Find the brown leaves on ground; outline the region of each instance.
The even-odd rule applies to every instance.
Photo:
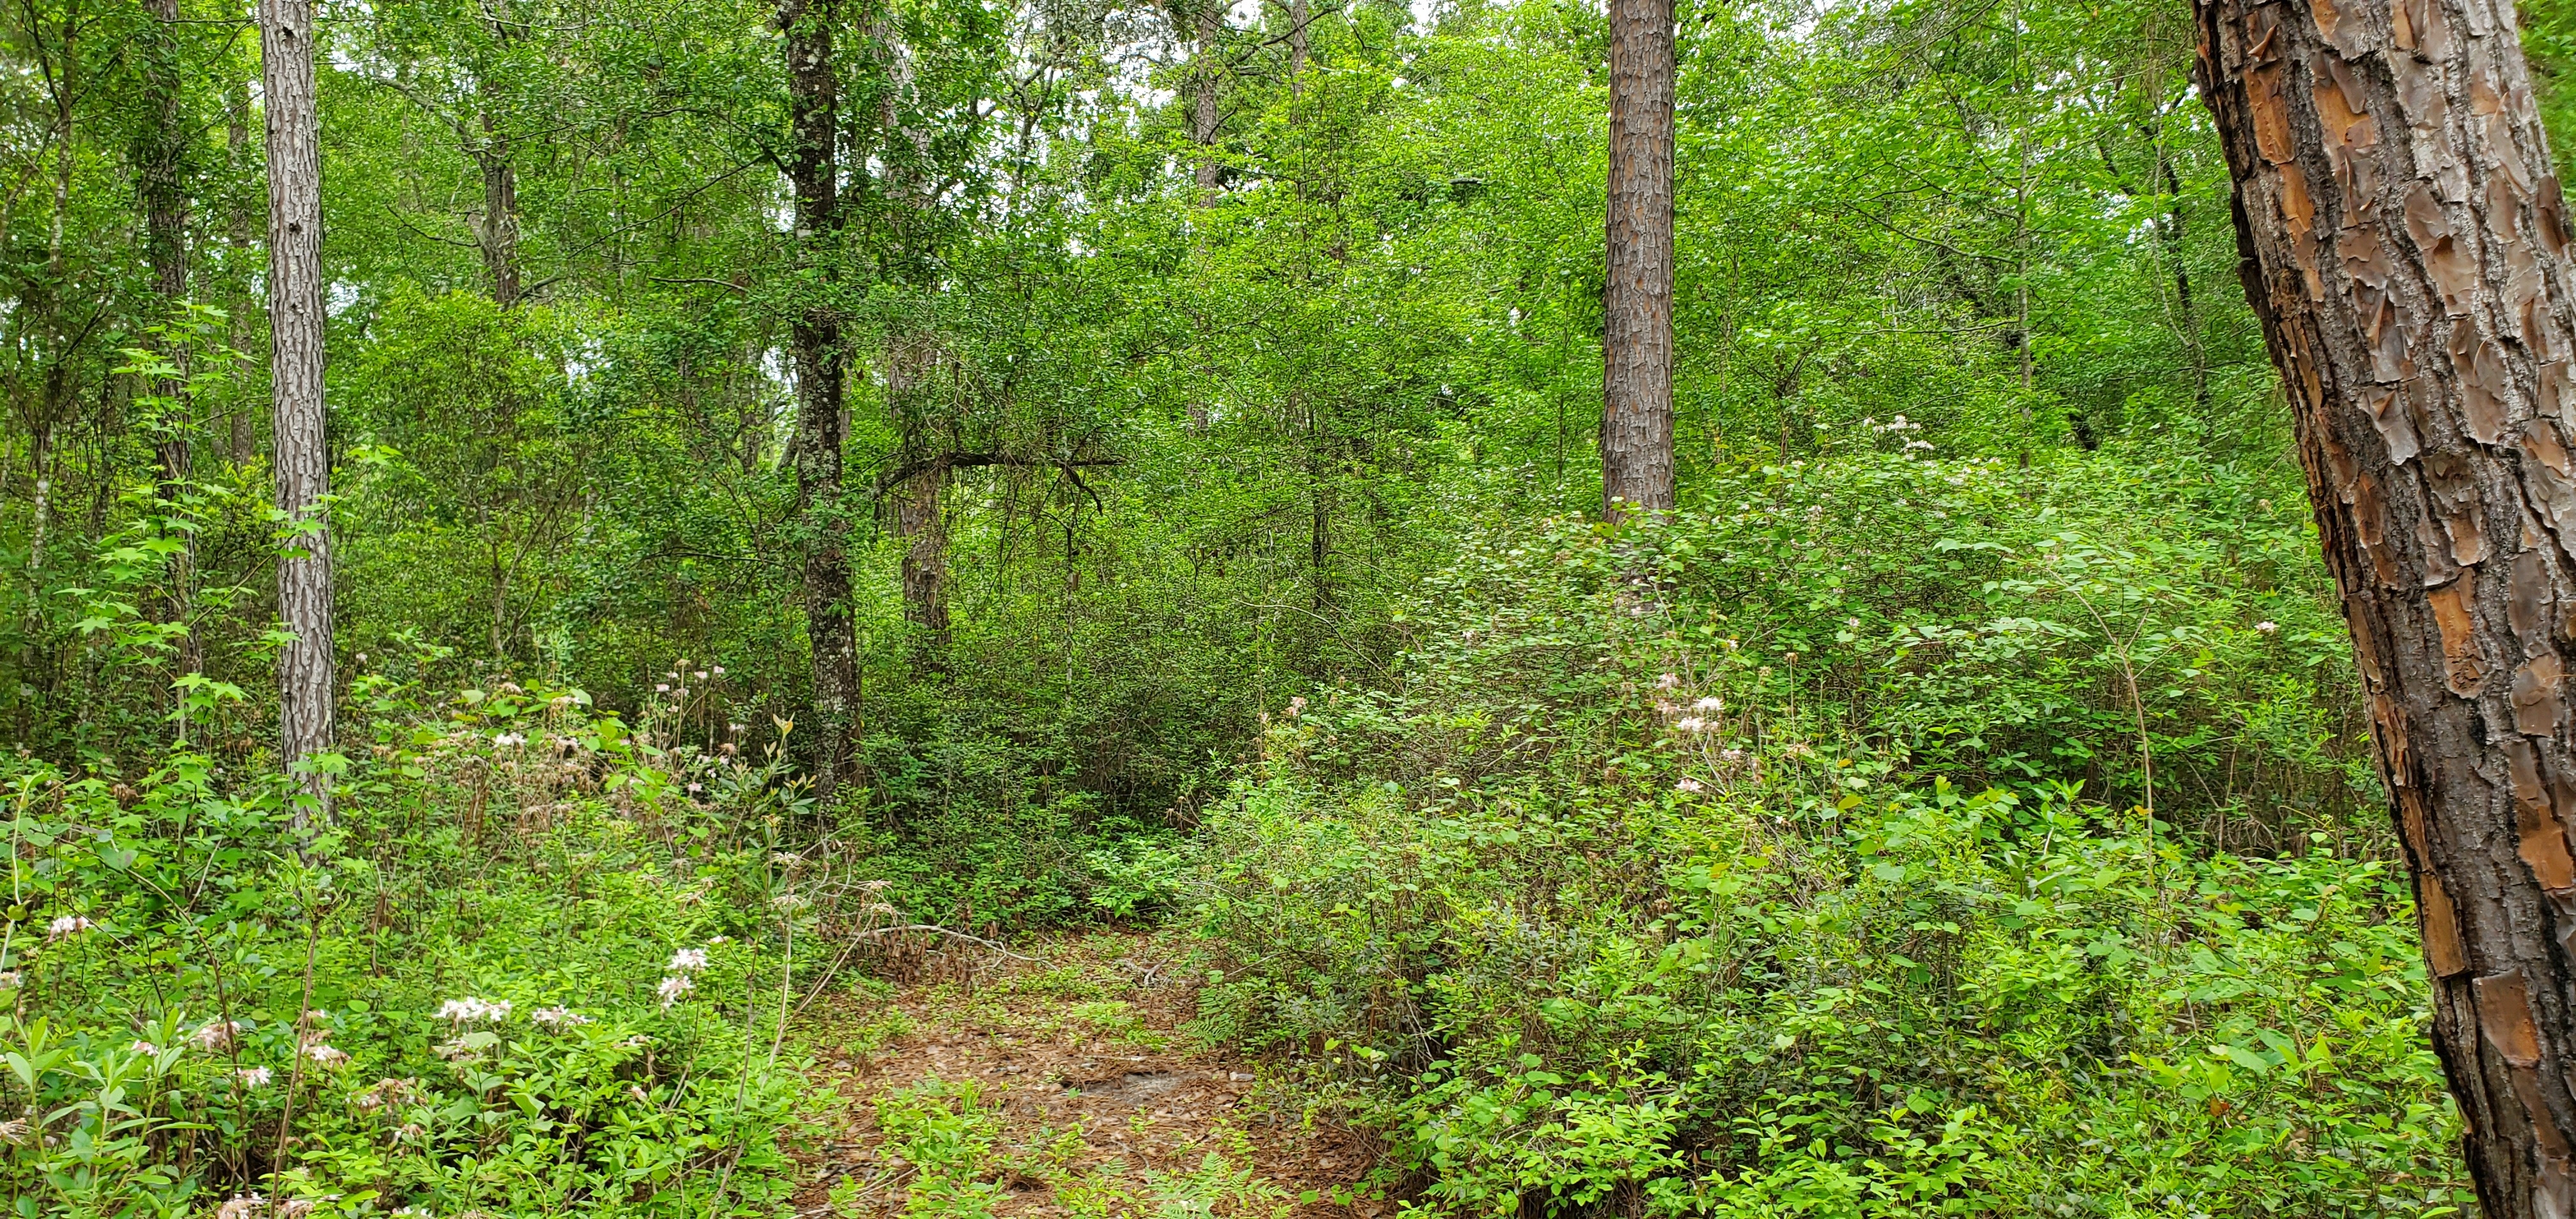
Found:
[[[1064,1215],[1077,1219],[1209,1214],[1235,1219],[1373,1219],[1394,1209],[1362,1184],[1377,1157],[1366,1135],[1311,1116],[1291,1089],[1254,1062],[1191,1035],[1204,967],[1185,941],[1169,935],[1098,934],[1043,946],[1028,960],[1002,960],[969,944],[929,959],[921,972],[931,978],[871,999],[864,985],[820,1002],[805,1014],[799,1038],[814,1065],[811,1075],[821,1109],[796,1210],[803,1217],[916,1215],[931,1219]],[[936,1106],[938,1132],[920,1128]]]

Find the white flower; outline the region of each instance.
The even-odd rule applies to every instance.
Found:
[[[18,970],[0,971],[0,990],[13,990],[19,988],[22,983],[22,976]]]
[[[657,683],[655,689],[657,693],[668,693],[672,687],[667,683]]]
[[[475,1052],[473,1047],[467,1045],[462,1039],[437,1044],[432,1047],[432,1053],[444,1060],[452,1062],[473,1056]]]
[[[1693,779],[1685,778],[1678,781],[1675,788],[1680,792],[1686,794],[1697,794],[1704,791],[1704,785]]]
[[[694,677],[698,680],[703,681],[708,679],[709,675],[708,671],[702,670],[694,671]]]
[[[1678,675],[1670,672],[1659,675],[1655,683],[1655,688],[1659,690],[1669,690],[1677,688],[1680,684],[1680,679]]]
[[[224,1052],[234,1048],[236,1033],[244,1027],[239,1021],[216,1021],[202,1026],[189,1037],[199,1049],[210,1052]]]
[[[666,1010],[678,1003],[688,992],[694,989],[694,982],[685,975],[672,975],[664,978],[657,987],[657,993],[662,1007]]]
[[[511,731],[495,735],[493,743],[496,748],[506,748],[525,744],[525,736]]]
[[[48,928],[48,939],[60,939],[94,929],[96,924],[84,916],[64,915],[52,920]]]
[[[1688,733],[1695,733],[1703,731],[1707,726],[1705,721],[1697,717],[1684,717],[1675,721],[1673,727],[1678,731]]]
[[[1693,705],[1695,710],[1705,713],[1714,713],[1722,710],[1723,706],[1722,700],[1715,696],[1706,696],[1697,700]]]
[[[129,1047],[129,1052],[135,1054],[148,1057],[156,1057],[160,1052],[159,1047],[149,1041],[141,1040],[136,1040]]]
[[[437,1013],[438,1018],[461,1022],[504,1019],[510,1014],[511,1004],[507,1001],[488,1001],[473,997],[445,1002]]]
[[[666,965],[666,971],[678,973],[690,972],[706,968],[708,963],[707,953],[702,949],[684,948],[676,951]]]
[[[2277,623],[2267,620],[2256,623],[2252,629],[2258,633],[2269,635],[2277,632],[2279,628]]]
[[[221,1205],[215,1213],[217,1219],[251,1219],[264,1213],[267,1207],[267,1201],[257,1192],[245,1195],[238,1195]]]
[[[686,785],[686,790],[693,795],[703,792],[703,785],[697,782],[691,782]]]
[[[263,1088],[271,1082],[272,1072],[267,1066],[241,1068],[233,1073],[246,1086],[252,1088]]]
[[[592,1023],[592,1019],[562,1006],[552,1006],[532,1011],[531,1018],[534,1023],[547,1028],[557,1030]]]
[[[337,1067],[345,1064],[350,1057],[344,1052],[327,1044],[313,1044],[305,1047],[304,1053],[319,1065],[326,1067]]]
[[[711,946],[716,945],[722,945],[730,942],[729,936],[721,935],[712,936],[708,942]]]
[[[718,665],[713,667],[711,671],[716,676],[720,677],[724,675],[726,671],[722,666]]]

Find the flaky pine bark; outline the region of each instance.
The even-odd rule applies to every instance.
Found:
[[[806,531],[803,567],[816,730],[815,792],[821,807],[832,808],[850,774],[852,740],[858,708],[858,676],[843,498],[845,348],[835,304],[823,290],[834,271],[839,224],[836,145],[838,113],[834,52],[835,4],[830,0],[782,0],[778,11],[790,82],[792,140],[790,172],[795,199],[798,259],[808,297],[792,318],[790,339],[797,375],[798,404],[795,467],[799,511]]]
[[[1192,58],[1192,91],[1191,136],[1199,150],[1193,171],[1200,204],[1213,203],[1221,183],[1221,166],[1215,149],[1220,124],[1219,89],[1221,65],[1218,58],[1225,13],[1224,0],[1195,0],[1195,42]]]
[[[2568,1071],[2576,1059],[2576,855],[2576,764],[2565,684],[2576,627],[2576,429],[2576,269],[2567,260],[2567,216],[2517,42],[2513,7],[2490,0],[2360,0],[2345,6],[2200,0],[2200,89],[2216,117],[2232,173],[2245,284],[2286,384],[2327,559],[2340,587],[2371,709],[2380,766],[2414,876],[2434,999],[2434,1041],[2466,1120],[2466,1160],[2490,1216],[2576,1214],[2576,1109]]]
[[[332,570],[324,502],[330,491],[323,376],[325,316],[321,277],[320,167],[312,0],[259,0],[269,196],[269,303],[272,337],[274,483],[277,506],[293,531],[279,558],[279,612],[292,639],[280,653],[281,755],[290,764],[332,748],[334,684]],[[304,780],[321,816],[328,818],[327,785],[318,774]],[[295,822],[303,829],[309,811],[299,807]]]
[[[188,293],[186,159],[189,137],[178,68],[179,14],[177,0],[148,0],[156,25],[145,53],[145,73],[155,100],[137,176],[146,219],[146,254],[165,320],[175,324],[184,319]],[[183,375],[157,379],[153,396],[180,407],[180,417],[166,420],[155,445],[158,464],[157,492],[165,515],[174,511],[183,483],[190,477],[193,419]],[[196,673],[202,668],[196,635],[190,623],[194,564],[194,536],[182,528],[168,566],[167,621],[181,625],[176,655],[183,673]],[[176,340],[163,344],[163,355],[176,367],[183,367],[188,353]]]
[[[1675,72],[1672,0],[1609,0],[1611,92],[1609,125],[1604,353],[1604,414],[1600,439],[1606,519],[1619,520],[1631,508],[1660,512],[1673,506],[1672,335],[1674,106]]]

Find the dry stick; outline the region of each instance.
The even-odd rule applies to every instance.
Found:
[[[281,1120],[280,1134],[271,1169],[271,1197],[279,1193],[279,1179],[289,1144],[297,1094],[306,1055],[303,1046],[304,1026],[311,1013],[310,1003],[318,954],[318,935],[323,912],[315,907],[308,896],[308,953],[298,1017],[290,1031],[291,1055],[290,1079]]]

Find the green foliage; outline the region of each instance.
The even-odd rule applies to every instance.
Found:
[[[2283,588],[2251,575],[2268,553],[2239,510],[2260,485],[2217,469],[2182,497],[2135,456],[2034,468],[1885,458],[1745,471],[1706,483],[1710,511],[1612,534],[1572,524],[1496,524],[1431,581],[1394,682],[1327,692],[1272,727],[1263,762],[1209,818],[1191,891],[1200,921],[1236,963],[1202,1003],[1210,1031],[1297,1053],[1447,1209],[1938,1215],[2002,1210],[2323,1214],[2457,1204],[2452,1114],[2423,1036],[2424,990],[2409,896],[2345,735],[2275,732],[2346,701],[2340,640],[2303,563]],[[2223,831],[2212,777],[2257,756],[2289,791],[2346,791],[2305,811],[2274,791],[2250,800],[2278,822]],[[2139,707],[2162,786],[2152,820],[2135,760]],[[2125,500],[2108,467],[2158,487],[2157,512]],[[2303,553],[2286,523],[2275,556]],[[1973,796],[1943,774],[1977,775]]]
[[[611,717],[588,716],[578,691],[466,691],[433,716],[387,678],[371,678],[380,743],[341,773],[340,823],[317,838],[298,838],[277,781],[229,787],[202,756],[177,752],[148,774],[68,774],[23,758],[8,773],[14,860],[6,977],[15,1007],[1,1027],[14,1125],[1,1172],[30,1214],[186,1213],[242,1193],[314,1199],[346,1215],[397,1210],[661,1214],[762,1213],[782,1195],[793,1090],[754,1016],[775,1014],[791,939],[832,914],[800,896],[836,887],[776,850],[769,784],[749,767],[710,767]]]

